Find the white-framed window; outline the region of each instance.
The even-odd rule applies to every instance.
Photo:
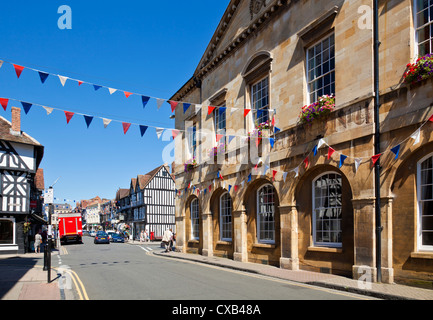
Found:
[[[419,251],[433,251],[433,154],[431,154],[424,158],[418,163],[417,172],[418,177],[417,182],[418,206],[418,233],[417,246]]]
[[[16,244],[15,235],[15,220],[13,219],[0,219],[0,245],[14,245]]]
[[[307,78],[309,98],[309,104],[311,104],[318,101],[320,96],[335,94],[335,37],[333,33],[331,35],[315,44],[307,49]]]
[[[256,82],[251,85],[251,102],[252,110],[254,114],[254,120],[259,124],[263,123],[269,120],[269,109],[270,105],[269,92],[269,78],[268,76]]]
[[[232,200],[230,194],[226,191],[220,198],[220,239],[223,241],[232,241]]]
[[[417,52],[419,56],[423,56],[433,52],[433,0],[414,0],[414,6],[415,20],[416,32]]]
[[[200,235],[199,230],[199,201],[197,198],[193,200],[192,199],[190,211],[191,209],[191,235],[192,239],[198,240]]]
[[[192,158],[196,158],[197,154],[197,132],[196,125],[194,125],[188,129],[188,138],[189,154]]]
[[[214,110],[215,129],[215,133],[218,134],[224,135],[224,136],[217,144],[219,145],[224,143],[225,144],[226,121],[226,108],[225,110],[226,105],[225,104],[221,107],[223,108],[218,108]]]
[[[274,191],[274,187],[269,184],[260,188],[257,192],[257,234],[258,234],[257,238],[259,243],[275,243],[275,212]]]
[[[336,173],[325,173],[313,181],[313,240],[315,246],[342,247],[342,176]]]

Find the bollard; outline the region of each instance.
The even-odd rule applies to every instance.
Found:
[[[47,244],[43,244],[44,256],[44,264],[43,271],[47,271],[48,255]]]
[[[50,284],[51,282],[51,239],[48,239],[47,250],[47,267],[48,271],[47,276],[47,283]]]

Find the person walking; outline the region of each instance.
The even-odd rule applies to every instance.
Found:
[[[42,243],[42,237],[40,233],[37,233],[35,236],[35,244],[34,242],[35,253],[40,253],[40,247]]]
[[[162,241],[164,243],[165,247],[165,252],[167,252],[171,251],[171,243],[173,235],[172,231],[171,229],[167,229],[164,233]]]
[[[144,236],[144,232],[145,231],[141,230],[140,235],[140,244],[144,243],[145,239]]]

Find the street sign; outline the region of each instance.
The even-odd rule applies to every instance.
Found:
[[[52,188],[51,188],[47,190],[44,195],[44,203],[47,204],[53,204],[54,202],[54,192]]]

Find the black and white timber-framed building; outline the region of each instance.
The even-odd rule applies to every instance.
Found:
[[[119,189],[116,199],[118,202],[118,211],[123,218],[124,216],[124,222],[130,225],[133,238],[139,239],[141,231],[145,229],[151,240],[161,240],[165,230],[172,229],[175,233],[175,201],[176,193],[175,182],[168,167],[163,165],[144,175],[138,175],[136,179],[132,177],[129,190]]]
[[[12,107],[12,123],[0,116],[0,254],[18,254],[27,252],[30,247],[30,241],[31,233],[37,232],[35,225],[40,224],[44,224],[42,217],[42,200],[41,196],[43,188],[43,180],[42,183],[42,190],[37,187],[38,183],[37,180],[41,178],[37,175],[38,169],[43,157],[44,147],[29,135],[21,131],[20,118],[21,109]],[[34,228],[24,226],[25,222],[31,223]]]

